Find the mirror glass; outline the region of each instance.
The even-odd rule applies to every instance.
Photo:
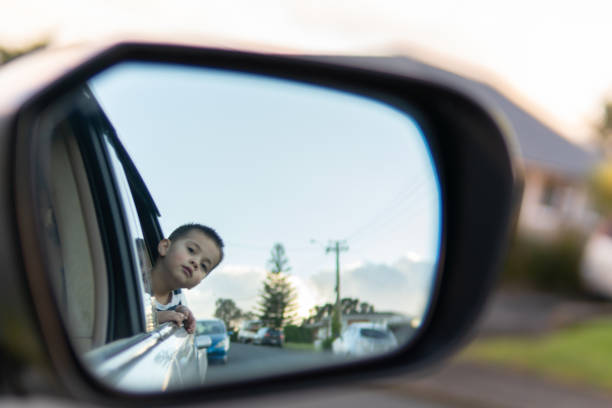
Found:
[[[389,352],[407,343],[419,329],[434,289],[441,236],[441,194],[435,164],[423,130],[409,111],[369,97],[306,83],[236,71],[155,63],[131,62],[117,65],[97,75],[46,110],[41,117],[39,202],[56,296],[74,344],[93,373],[109,383],[128,391],[152,391],[241,380],[318,367]],[[192,228],[164,242],[179,225],[198,223],[215,231]],[[186,319],[181,329],[171,320],[189,316],[183,305],[193,313],[193,325]],[[222,262],[219,240],[211,235],[216,232],[224,244]]]

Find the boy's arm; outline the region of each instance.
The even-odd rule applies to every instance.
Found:
[[[167,322],[173,322],[179,326],[179,327],[184,325],[184,321],[188,318],[186,315],[178,311],[172,310],[157,310],[157,319],[159,324]]]

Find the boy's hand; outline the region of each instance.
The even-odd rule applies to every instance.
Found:
[[[185,316],[185,320],[183,321],[183,325],[188,333],[190,333],[190,334],[195,332],[196,325],[196,321],[194,316],[190,309],[183,305],[178,305],[175,310]]]
[[[173,322],[180,327],[184,325],[184,321],[188,318],[183,313],[172,310],[168,310],[164,311],[157,311],[157,318],[159,324],[167,322]]]

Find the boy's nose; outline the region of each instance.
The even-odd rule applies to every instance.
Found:
[[[190,261],[192,266],[195,269],[193,270],[197,270],[198,266],[197,262],[196,262],[193,260]]]

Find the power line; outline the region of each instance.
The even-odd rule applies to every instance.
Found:
[[[410,228],[424,210],[423,206],[430,204],[434,197],[430,197],[429,200],[420,201],[418,206],[411,206],[402,213],[398,213],[370,229],[368,236],[370,238],[379,236],[383,232],[389,233],[389,231],[395,231],[401,228],[406,229]],[[358,237],[351,241],[354,248],[360,248],[364,245],[361,243],[355,245],[355,242],[361,241],[363,237]],[[400,223],[394,222],[401,219],[405,219],[408,218],[405,223]]]
[[[269,246],[264,246],[253,244],[245,243],[241,243],[231,242],[225,241],[225,247],[232,247],[251,250],[258,251],[269,251],[273,249],[273,245]],[[309,251],[313,251],[316,249],[309,246],[299,247],[288,247],[283,245],[286,251],[298,252]]]
[[[393,199],[390,203],[377,213],[375,215],[371,220],[356,230],[355,230],[344,239],[349,240],[354,240],[354,238],[362,234],[369,229],[375,228],[381,224],[385,224],[397,217],[404,211],[406,211],[407,205],[413,202],[417,192],[422,189],[423,184],[422,182],[415,185],[412,185],[411,188],[404,190]]]

